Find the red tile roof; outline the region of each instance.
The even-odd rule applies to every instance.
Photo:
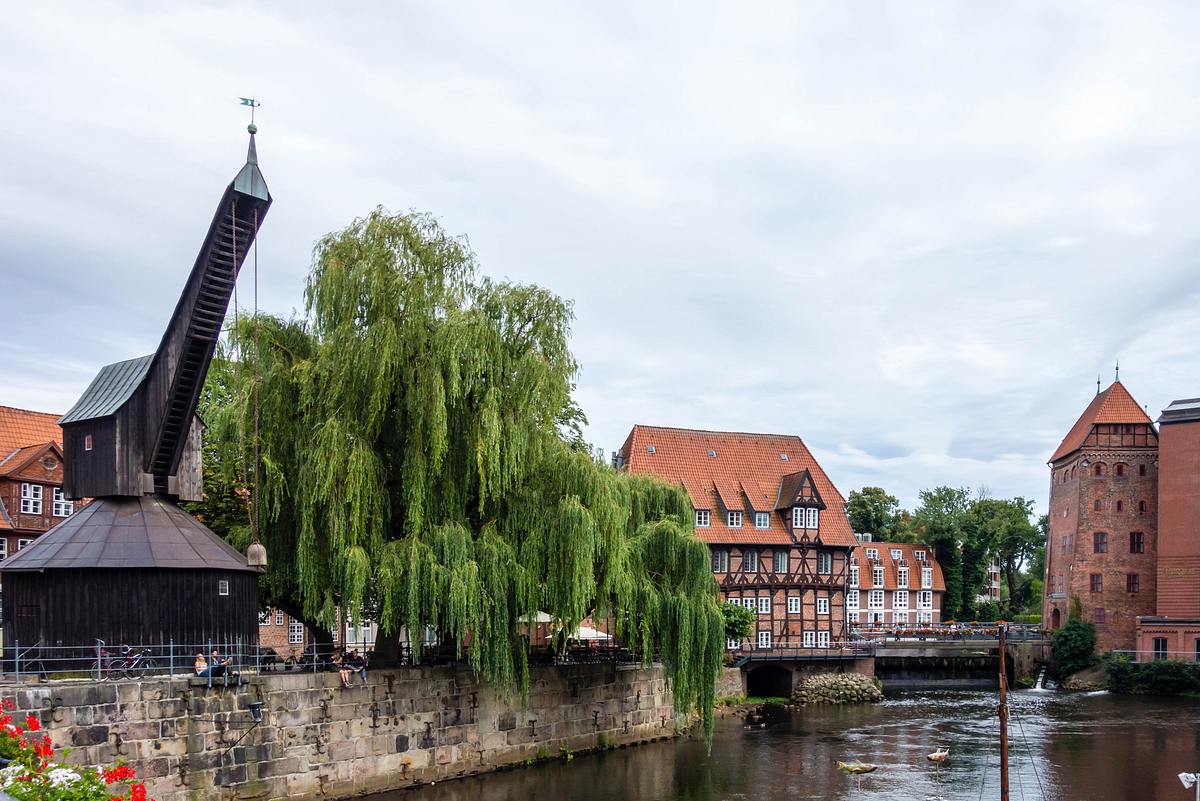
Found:
[[[1094,424],[1149,424],[1153,421],[1122,384],[1117,380],[1101,393],[1097,394],[1070,430],[1049,461],[1054,462],[1080,448],[1090,433]]]
[[[11,520],[8,515],[6,507],[2,498],[0,498],[0,531],[12,530],[13,526]]]
[[[697,529],[697,534],[706,542],[724,544],[787,544],[793,541],[787,529],[785,516],[775,511],[783,477],[806,470],[810,473],[817,492],[826,507],[820,514],[818,537],[825,545],[852,546],[856,543],[844,510],[844,499],[799,437],[787,435],[723,432],[634,425],[620,452],[627,470],[653,475],[685,488],[695,508],[712,511],[711,527]],[[742,510],[745,514],[742,528],[728,528],[723,513],[724,509]],[[768,512],[770,521],[768,529],[755,529],[754,511]]]
[[[60,415],[32,411],[4,406],[0,406],[0,461],[6,460],[16,450],[32,446],[39,446],[49,442],[56,442],[62,448],[62,432],[58,422]]]
[[[880,589],[873,585],[873,564],[867,559],[866,550],[873,548],[879,551],[879,565],[884,567],[884,584],[882,588],[887,590],[906,589],[898,586],[898,564],[891,556],[891,550],[901,550],[901,556],[909,570],[908,585],[907,589],[912,590],[930,589],[940,592],[945,592],[945,582],[940,565],[936,560],[930,547],[921,544],[878,542],[863,542],[852,554],[852,564],[859,566],[859,588],[863,590]],[[921,587],[921,568],[926,566],[933,567],[932,588]],[[925,551],[925,562],[918,561],[915,555],[917,551]]]

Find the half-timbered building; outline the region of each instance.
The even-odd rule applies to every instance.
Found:
[[[693,502],[696,534],[711,546],[713,571],[725,600],[743,605],[755,612],[756,624],[750,642],[728,642],[729,649],[832,648],[847,639],[846,596],[852,550],[857,545],[844,510],[844,498],[798,436],[721,432],[636,425],[614,458],[618,468],[655,476],[684,488]]]
[[[77,505],[63,495],[63,467],[62,434],[58,422],[59,415],[4,406],[0,406],[0,562],[28,545],[37,538],[74,513]]]

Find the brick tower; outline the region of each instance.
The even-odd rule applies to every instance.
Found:
[[[1137,616],[1153,614],[1155,606],[1157,527],[1158,435],[1150,418],[1118,380],[1094,398],[1050,459],[1051,481],[1043,621],[1052,630],[1065,624],[1073,597],[1080,599],[1085,619],[1097,624],[1097,650],[1134,649]]]

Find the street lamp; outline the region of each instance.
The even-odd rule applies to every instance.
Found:
[[[1180,772],[1177,777],[1186,789],[1196,788],[1196,800],[1200,801],[1200,775],[1193,773]]]

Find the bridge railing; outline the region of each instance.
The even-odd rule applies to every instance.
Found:
[[[872,657],[875,652],[875,643],[864,641],[842,641],[833,643],[825,647],[809,647],[787,643],[774,643],[771,647],[755,648],[745,646],[729,651],[735,661],[797,661],[851,659]]]
[[[1108,653],[1117,656],[1123,656],[1135,662],[1168,661],[1200,662],[1200,648],[1194,651],[1145,650],[1115,650]]]

